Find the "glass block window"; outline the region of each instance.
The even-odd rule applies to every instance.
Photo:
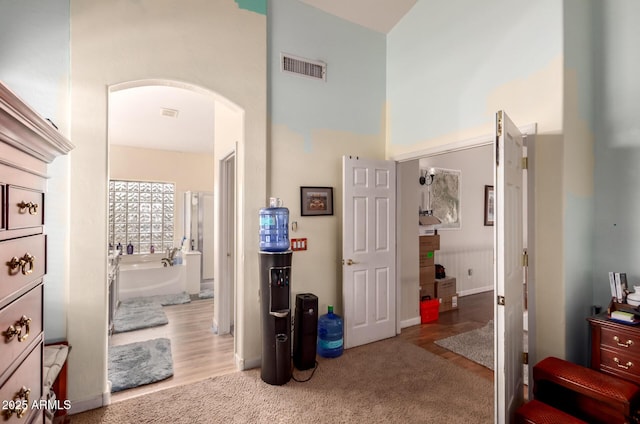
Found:
[[[173,247],[174,229],[175,184],[171,183],[134,181],[109,180],[109,243],[115,248],[120,242],[124,254],[129,243],[133,245],[134,253],[150,253],[152,245],[157,253]]]

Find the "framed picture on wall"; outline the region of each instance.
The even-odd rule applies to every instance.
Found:
[[[333,215],[333,187],[300,187],[301,211],[301,216],[312,216]]]
[[[493,226],[494,224],[495,206],[494,187],[489,185],[485,185],[484,200],[484,226]]]
[[[461,171],[457,170],[440,168],[433,168],[434,176],[432,184],[428,186],[430,203],[434,216],[441,220],[438,229],[461,229]]]

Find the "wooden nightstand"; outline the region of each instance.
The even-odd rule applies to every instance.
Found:
[[[591,368],[635,383],[640,385],[640,326],[623,324],[610,320],[603,314],[588,318],[591,332]]]

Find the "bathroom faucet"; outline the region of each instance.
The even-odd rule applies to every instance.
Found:
[[[161,261],[162,262],[164,267],[171,266],[173,266],[174,258],[179,249],[177,248],[168,248],[166,252],[166,257],[162,258]]]

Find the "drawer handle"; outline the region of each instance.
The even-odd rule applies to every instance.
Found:
[[[619,346],[627,348],[631,347],[632,344],[633,346],[633,342],[632,340],[628,340],[625,342],[621,342],[619,337],[617,336],[612,337],[617,344]]]
[[[24,213],[27,209],[30,215],[35,215],[37,214],[38,204],[36,203],[30,202],[26,203],[22,201],[17,205],[20,209],[20,213]]]
[[[10,268],[11,274],[15,274],[15,271],[20,267],[22,275],[27,275],[33,273],[34,267],[35,257],[29,253],[25,253],[22,258],[13,257],[7,264]]]
[[[15,324],[10,326],[5,332],[6,341],[10,341],[16,336],[18,336],[18,341],[21,342],[25,341],[28,337],[30,332],[29,326],[32,320],[24,315]],[[26,331],[22,334],[23,329]]]
[[[626,370],[630,369],[633,365],[634,364],[630,361],[629,361],[625,364],[624,365],[620,363],[620,360],[616,357],[613,358],[613,359],[615,363],[616,363],[618,367]]]
[[[16,395],[13,400],[8,402],[8,407],[5,413],[7,420],[14,413],[16,413],[17,417],[21,418],[27,413],[29,406],[29,396],[31,389],[27,388],[23,386],[20,390]]]

